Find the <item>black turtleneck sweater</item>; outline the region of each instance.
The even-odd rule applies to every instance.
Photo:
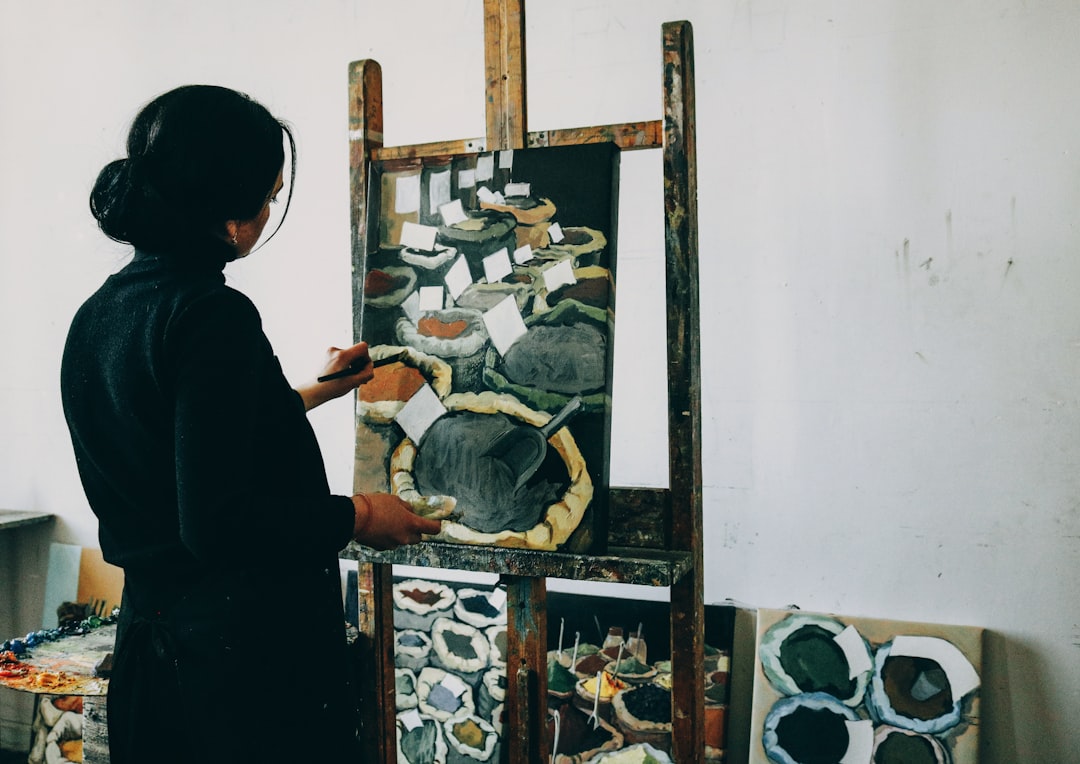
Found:
[[[281,761],[328,760],[352,750],[355,726],[336,553],[351,539],[354,511],[350,498],[330,494],[320,451],[298,394],[290,388],[262,330],[258,311],[245,296],[224,284],[223,263],[191,265],[169,257],[137,253],[131,263],[110,278],[82,305],[71,324],[62,364],[62,397],[83,487],[98,521],[103,557],[126,571],[109,702],[110,742],[116,761],[136,761],[164,735],[174,741],[173,760],[219,762],[248,761],[254,743],[272,741]],[[275,700],[236,697],[240,687],[267,687],[272,675]],[[292,642],[301,636],[306,670],[289,669]]]
[[[138,253],[126,267],[108,279],[77,313],[70,328],[62,365],[62,398],[80,474],[91,507],[99,519],[100,542],[105,559],[125,569],[129,578],[156,580],[164,576],[177,583],[251,565],[254,557],[275,569],[326,564],[351,538],[354,510],[349,497],[330,495],[320,451],[298,394],[290,388],[262,330],[260,316],[248,298],[226,285],[220,264],[181,265],[172,258]]]

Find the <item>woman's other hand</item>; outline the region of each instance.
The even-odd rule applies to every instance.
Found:
[[[354,527],[354,538],[358,543],[378,549],[390,549],[401,545],[416,543],[422,540],[423,536],[438,534],[442,524],[437,520],[423,518],[413,512],[407,503],[391,493],[356,494],[352,498],[355,512]]]

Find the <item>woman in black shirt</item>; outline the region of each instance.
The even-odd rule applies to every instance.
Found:
[[[296,158],[292,134],[262,106],[236,91],[210,86],[188,86],[168,92],[145,106],[131,126],[127,157],[104,167],[91,194],[91,209],[104,234],[135,246],[134,258],[82,305],[71,325],[62,365],[63,404],[85,493],[98,521],[104,558],[125,570],[125,587],[108,706],[112,764],[134,761],[318,761],[351,753],[355,744],[355,706],[349,680],[337,554],[352,538],[379,549],[412,542],[439,531],[438,521],[416,516],[404,502],[389,494],[331,495],[321,455],[305,411],[351,391],[373,375],[365,344],[330,350],[324,374],[362,365],[358,374],[291,389],[261,328],[260,315],[246,296],[224,284],[225,263],[248,254],[259,239],[281,187],[286,140]]]

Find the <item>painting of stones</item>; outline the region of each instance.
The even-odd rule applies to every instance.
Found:
[[[554,764],[631,761],[669,764],[671,748],[671,666],[667,627],[668,603],[549,593],[546,735]],[[506,671],[506,612],[504,591],[498,587],[397,577],[393,585],[398,763],[499,762],[505,719]],[[730,608],[706,609],[705,700],[706,762],[723,762],[731,653],[728,648],[711,647],[710,640],[730,645]]]
[[[830,762],[878,764],[971,764],[978,761],[978,732],[982,637],[981,628],[763,609],[758,611],[751,722],[750,763],[804,764]]]
[[[368,190],[367,250],[355,290],[361,335],[377,365],[374,379],[359,388],[357,409],[356,490],[392,490],[422,512],[451,511],[437,541],[597,553],[606,547],[612,360],[614,331],[618,149],[611,143],[374,162]]]

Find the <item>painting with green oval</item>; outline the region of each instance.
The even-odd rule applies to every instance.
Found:
[[[978,627],[931,624],[875,618],[860,618],[798,611],[758,609],[750,722],[749,761],[758,764],[825,764],[829,762],[865,762],[875,764],[972,764],[978,761],[978,730],[983,629]]]

